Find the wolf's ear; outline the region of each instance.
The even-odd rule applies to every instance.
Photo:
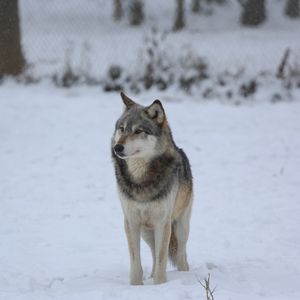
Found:
[[[127,109],[128,109],[135,105],[136,103],[122,92],[121,91],[120,95],[122,99],[124,104],[125,104],[126,108]]]
[[[161,102],[159,100],[155,100],[151,105],[146,108],[146,112],[149,117],[154,120],[159,124],[161,124],[164,122],[165,118],[165,114],[164,109]]]

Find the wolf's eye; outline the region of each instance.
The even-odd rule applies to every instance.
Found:
[[[120,131],[123,132],[124,132],[124,127],[121,125],[119,128]]]
[[[138,129],[136,130],[135,130],[134,134],[139,134],[143,132],[143,130],[142,129]]]

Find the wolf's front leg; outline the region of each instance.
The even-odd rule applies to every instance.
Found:
[[[125,229],[127,237],[130,257],[130,265],[131,263],[130,272],[130,284],[135,285],[142,285],[143,283],[143,273],[141,264],[140,251],[140,239],[141,229],[139,224],[131,223],[127,221],[129,220],[125,220]]]
[[[168,220],[166,223],[160,224],[155,228],[155,265],[153,279],[155,284],[158,284],[163,283],[167,281],[166,274],[167,258],[168,254],[168,250],[171,232],[171,220]]]

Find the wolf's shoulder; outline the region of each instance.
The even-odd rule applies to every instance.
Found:
[[[182,148],[175,147],[177,148],[176,150],[179,155],[179,159],[180,161],[179,166],[180,176],[182,180],[187,181],[191,181],[192,179],[192,173],[190,163],[188,158],[186,154]]]

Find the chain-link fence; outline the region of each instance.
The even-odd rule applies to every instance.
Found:
[[[296,32],[299,21],[290,21],[284,14],[285,0],[265,1],[265,18],[259,26],[246,27],[241,25],[241,18],[245,1],[226,0],[222,1],[212,0],[198,1],[133,1],[78,0],[66,1],[27,0],[19,1],[23,50],[28,63],[30,76],[38,78],[51,77],[57,84],[68,85],[80,82],[92,83],[96,84],[105,82],[105,89],[123,89],[130,86],[135,92],[154,85],[160,89],[164,89],[175,83],[190,92],[190,86],[203,81],[215,74],[213,81],[218,81],[219,75],[228,72],[233,82],[242,76],[251,83],[258,74],[265,72],[275,73],[287,48],[291,49],[292,54],[299,52],[300,47]],[[142,19],[132,26],[129,12],[133,2],[141,2]],[[174,31],[179,4],[183,10],[183,29]],[[107,81],[115,81],[112,86],[107,86]],[[195,2],[202,6],[195,11]],[[117,5],[121,5],[122,11],[116,11]],[[133,81],[142,83],[132,85]],[[228,80],[221,80],[221,85]],[[295,31],[291,30],[295,26]]]

